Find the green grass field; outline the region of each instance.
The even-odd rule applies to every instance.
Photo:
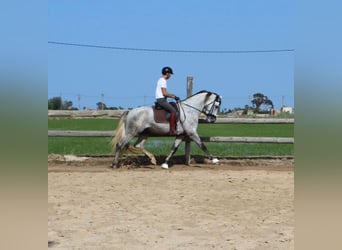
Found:
[[[294,124],[199,124],[198,130],[199,136],[235,136],[268,137],[294,137]],[[252,143],[206,143],[209,150],[216,156],[285,156],[294,155],[294,144],[288,144]],[[72,154],[81,155],[88,154],[92,155],[101,154],[111,154],[111,138],[101,137],[97,138],[85,137],[48,137],[48,153],[63,154]],[[118,123],[118,119],[108,119],[92,118],[76,119],[48,118],[48,130],[91,130],[114,131]],[[173,137],[167,138],[155,138],[153,137],[148,139],[144,147],[156,155],[164,155],[169,153],[174,139]],[[192,142],[191,147],[192,154],[198,154],[203,155],[203,152]],[[179,155],[184,155],[184,144],[183,142],[176,154]]]

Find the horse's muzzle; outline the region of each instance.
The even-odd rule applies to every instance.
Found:
[[[206,120],[208,121],[206,122],[213,123],[216,121],[216,116],[211,114],[208,114]]]

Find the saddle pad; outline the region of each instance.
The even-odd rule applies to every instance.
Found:
[[[153,109],[155,122],[160,123],[169,123],[169,122],[166,118],[166,111],[163,109],[156,109],[154,105],[152,108]]]

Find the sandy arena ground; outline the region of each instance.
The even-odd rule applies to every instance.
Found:
[[[120,169],[112,170],[107,167],[113,159],[106,157],[85,159],[50,155],[48,167],[48,241],[49,249],[239,249],[294,249],[294,166],[293,159],[222,159],[220,165],[212,165],[200,160],[188,166],[176,163],[168,170],[163,170],[158,166],[154,169],[144,161],[131,161]]]

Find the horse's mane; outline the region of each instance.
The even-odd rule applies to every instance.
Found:
[[[208,95],[212,94],[216,94],[214,95],[220,96],[216,93],[211,91],[204,90],[202,90],[186,98],[185,100],[199,94],[203,93],[207,93]]]

